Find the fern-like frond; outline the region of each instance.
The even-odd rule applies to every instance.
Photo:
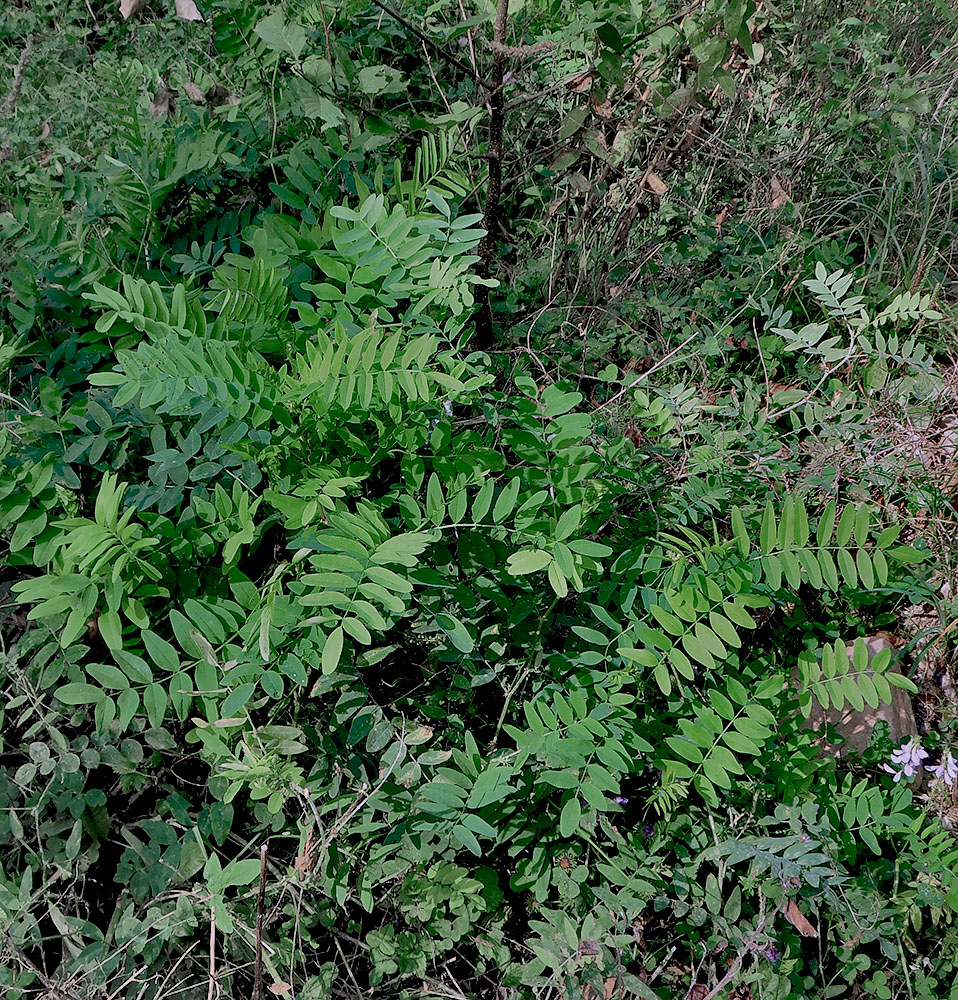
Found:
[[[371,409],[388,407],[400,399],[427,402],[433,397],[434,387],[438,386],[447,392],[463,392],[468,387],[436,358],[440,340],[434,333],[420,332],[404,340],[400,333],[373,327],[351,338],[340,328],[336,339],[318,330],[304,352],[293,362],[288,385],[288,401],[291,406],[306,405],[320,417],[332,408],[363,413]]]
[[[459,165],[465,152],[457,146],[460,137],[450,129],[426,131],[415,152],[411,174],[404,177],[402,162],[397,159],[394,164],[394,184],[402,203],[409,214],[414,214],[425,208],[427,203],[427,193],[430,189],[437,192],[446,199],[453,202],[461,201],[473,186]]]
[[[274,420],[286,425],[290,419],[276,403],[276,377],[262,359],[252,354],[240,355],[231,345],[194,336],[184,337],[171,332],[140,343],[135,350],[119,350],[114,371],[95,374],[90,377],[91,384],[116,388],[115,407],[134,404],[144,408],[155,408],[158,413],[196,418],[198,434],[228,421],[242,421],[250,427],[261,427]]]

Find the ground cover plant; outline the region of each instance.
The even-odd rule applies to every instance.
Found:
[[[954,361],[957,36],[946,4],[692,3],[408,2],[14,2],[0,29],[6,88],[0,98],[2,689],[0,700],[0,984],[10,998],[292,997],[571,998],[931,998],[958,994],[958,893],[954,505],[958,471],[958,382]]]

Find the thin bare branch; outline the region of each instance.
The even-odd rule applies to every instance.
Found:
[[[476,71],[423,32],[397,11],[380,0],[372,0],[373,4],[378,7],[401,24],[425,44],[432,48],[440,57],[466,74],[477,83],[488,90],[492,90],[493,86],[479,75]]]

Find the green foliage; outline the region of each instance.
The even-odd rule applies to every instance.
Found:
[[[865,640],[934,593],[928,545],[908,516],[916,502],[892,457],[881,465],[880,421],[926,421],[947,390],[937,338],[947,306],[916,283],[885,287],[843,243],[804,241],[683,212],[702,174],[695,156],[645,214],[656,250],[657,286],[634,296],[638,208],[627,191],[657,191],[651,175],[692,106],[714,119],[751,74],[754,101],[766,100],[772,44],[824,11],[763,11],[750,2],[636,10],[624,4],[515,5],[508,55],[488,37],[492,10],[439,3],[415,11],[430,47],[401,20],[356,4],[209,2],[200,24],[157,13],[104,29],[83,84],[100,115],[49,163],[0,160],[4,275],[0,519],[8,576],[0,707],[0,984],[15,999],[46,988],[119,998],[220,988],[223,996],[252,996],[256,961],[275,996],[428,995],[606,997],[609,988],[645,999],[740,984],[758,997],[941,995],[953,979],[958,859],[951,835],[908,785],[882,767],[894,747],[880,731],[862,758],[830,760],[804,722],[814,712],[874,709],[917,685]],[[834,129],[913,136],[938,113],[912,80],[881,83],[882,103],[863,119],[858,92]],[[774,53],[776,69],[838,76],[854,28],[875,74],[894,34],[848,16],[806,52]],[[505,205],[495,233],[487,233],[487,79],[497,55],[509,59]],[[469,349],[478,298],[493,291],[500,351]],[[54,11],[19,9],[0,36],[8,51]],[[94,30],[75,4],[43,55]],[[160,77],[181,93],[169,115],[148,106]],[[23,91],[22,120],[39,122],[48,99]],[[803,948],[798,912],[812,922],[821,948]],[[952,739],[946,726],[926,743],[944,759]],[[770,150],[800,123],[775,120]],[[9,140],[23,156],[26,131],[17,123]],[[662,151],[634,146],[645,127]],[[834,459],[851,440],[866,454]],[[615,319],[590,333],[586,315]]]

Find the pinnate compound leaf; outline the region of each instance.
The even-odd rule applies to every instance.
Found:
[[[521,484],[518,476],[508,482],[497,498],[493,507],[493,519],[495,523],[500,524],[510,515],[515,506]]]
[[[816,530],[816,541],[819,547],[826,545],[831,538],[834,527],[836,515],[836,502],[832,499],[826,506]]]
[[[56,697],[65,704],[72,705],[94,704],[105,698],[105,693],[101,688],[91,684],[80,682],[65,684],[57,690]]]
[[[744,518],[741,509],[737,506],[733,506],[731,516],[731,521],[733,532],[733,536],[735,540],[740,554],[742,558],[747,558],[749,554],[751,546]]]
[[[603,794],[597,786],[589,782],[585,782],[580,787],[580,793],[584,799],[598,811],[601,812],[608,809],[608,802]]]
[[[912,694],[918,694],[918,689],[914,682],[894,669],[882,675],[883,679],[893,686],[904,690]]]
[[[167,671],[174,671],[179,669],[179,657],[174,647],[155,633],[149,630],[144,630],[141,635],[147,654],[155,666]]]
[[[552,555],[544,550],[532,549],[525,549],[512,554],[508,560],[507,572],[513,576],[527,575],[545,569],[552,561]]]
[[[329,635],[323,648],[321,660],[323,674],[329,674],[335,671],[338,667],[344,644],[344,630],[340,625]]]
[[[481,847],[474,833],[461,823],[453,826],[452,832],[456,839],[473,854],[478,857],[482,854]]]
[[[462,622],[452,615],[447,613],[438,613],[436,617],[436,621],[447,635],[454,646],[463,653],[471,653],[474,648],[474,643],[470,634]]]
[[[668,737],[665,742],[680,756],[692,763],[697,765],[702,763],[703,757],[701,750],[688,740],[678,737]]]
[[[561,810],[559,822],[559,831],[561,836],[568,837],[577,829],[581,816],[581,806],[577,795],[572,795],[566,802]]]

